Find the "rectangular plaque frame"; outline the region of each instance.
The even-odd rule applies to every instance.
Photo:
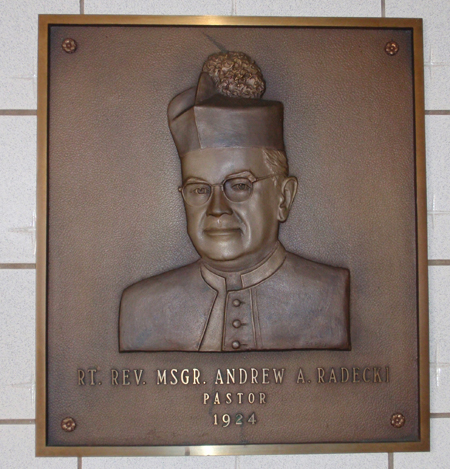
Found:
[[[429,451],[429,398],[428,303],[426,213],[424,115],[422,19],[358,18],[325,18],[138,16],[40,15],[39,22],[38,123],[37,248],[37,376],[36,433],[36,455],[41,456],[119,456],[236,455],[315,453]],[[324,441],[304,441],[300,443],[281,441],[254,443],[259,437],[244,439],[240,442],[213,444],[197,443],[145,445],[137,443],[134,437],[125,435],[124,444],[110,443],[107,437],[100,441],[64,444],[59,441],[49,419],[55,399],[53,391],[59,385],[52,370],[65,365],[56,365],[59,359],[49,342],[49,337],[54,337],[55,314],[48,315],[49,297],[62,286],[53,278],[49,283],[49,257],[60,239],[55,226],[66,221],[60,215],[49,223],[49,214],[57,204],[52,198],[52,171],[48,156],[57,137],[52,132],[50,114],[57,91],[53,96],[53,64],[49,58],[52,52],[52,32],[59,28],[100,28],[105,27],[118,27],[165,28],[169,31],[185,27],[214,28],[234,27],[237,31],[259,28],[276,28],[330,31],[377,31],[390,30],[410,33],[412,89],[411,99],[413,135],[409,135],[414,148],[414,175],[415,251],[415,293],[417,337],[416,349],[408,349],[410,343],[400,333],[397,340],[403,342],[416,369],[416,399],[409,403],[417,412],[412,433],[404,438],[368,438],[343,441],[332,435]],[[71,353],[77,354],[72,331],[62,329],[54,340],[66,343]],[[348,43],[348,55],[360,53],[358,44]],[[273,352],[254,352],[246,354],[246,360],[254,354],[266,354],[269,368]],[[394,367],[390,375],[392,384],[403,371]],[[335,366],[339,366],[341,353],[356,353],[354,347],[351,352],[335,351]],[[306,357],[312,351],[296,352],[276,352]],[[357,327],[355,316],[359,313],[350,311],[352,327]],[[109,418],[96,422],[99,426],[111,424]],[[151,379],[156,369],[148,369],[147,376]],[[321,364],[315,361],[311,369],[316,371]],[[227,410],[222,404],[218,410],[221,415]],[[67,372],[76,379],[76,369]],[[173,88],[182,91],[182,86],[174,83]],[[87,369],[95,363],[79,364]],[[194,351],[192,368],[198,360]],[[74,301],[70,291],[66,302]],[[86,321],[81,311],[78,321]],[[59,40],[59,34],[55,33],[53,41]],[[72,408],[69,395],[67,409]],[[161,429],[157,425],[153,430],[157,433]],[[65,131],[74,130],[69,124]],[[136,354],[128,354],[130,361]],[[164,401],[156,401],[156,405],[162,405]],[[162,352],[163,359],[170,353]],[[248,361],[241,366],[252,366]],[[72,117],[68,109],[67,120]],[[372,362],[376,362],[377,357],[371,357]],[[179,411],[184,411],[181,401]],[[357,340],[352,338],[353,348]],[[288,369],[291,375],[298,373]],[[190,440],[186,431],[185,440]],[[356,364],[363,367],[367,364]]]

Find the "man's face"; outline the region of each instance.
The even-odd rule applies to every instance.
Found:
[[[211,195],[208,201],[201,205],[191,205],[185,202],[188,233],[197,251],[204,260],[218,269],[236,271],[250,268],[265,258],[274,247],[278,237],[278,208],[282,199],[281,191],[275,177],[267,177],[274,173],[266,163],[261,150],[253,149],[231,148],[227,149],[212,149],[193,152],[182,158],[182,167],[183,185],[191,183],[207,183],[213,185]],[[231,179],[238,182],[247,180],[252,181],[261,178],[265,179],[254,182],[251,195],[248,199],[240,201],[229,200],[220,185],[223,181]],[[236,190],[245,190],[245,186],[237,185]],[[202,194],[202,188],[196,191]]]

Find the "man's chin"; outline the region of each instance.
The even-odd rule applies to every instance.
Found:
[[[225,262],[223,263],[231,262],[237,260],[242,257],[242,253],[240,251],[239,253],[231,251],[223,252],[210,251],[206,252],[202,251],[198,251],[203,259],[206,261],[210,260],[216,262]]]
[[[225,236],[221,236],[216,238],[214,243],[202,243],[202,246],[195,245],[196,249],[202,258],[207,262],[209,260],[215,262],[223,262],[225,263],[237,260],[244,255],[243,248],[240,246],[236,246],[231,240],[227,240]]]

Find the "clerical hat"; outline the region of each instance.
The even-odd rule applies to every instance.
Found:
[[[252,148],[263,148],[284,151],[283,130],[283,106],[281,102],[261,99],[265,85],[258,67],[249,57],[242,53],[229,52],[210,56],[205,63],[199,78],[198,85],[183,92],[173,98],[168,107],[168,115],[169,127],[181,158],[190,152],[204,149],[233,147]]]

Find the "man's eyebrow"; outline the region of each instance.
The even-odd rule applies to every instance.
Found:
[[[225,179],[230,179],[234,178],[245,177],[250,178],[250,181],[253,177],[255,180],[257,179],[255,175],[249,170],[245,170],[238,173],[234,173],[227,175]]]
[[[232,173],[228,175],[224,178],[224,180],[237,178],[244,177],[249,178],[252,182],[257,179],[255,175],[249,170],[245,170],[237,173]],[[182,184],[194,183],[198,182],[199,183],[205,183],[210,184],[210,182],[209,182],[204,179],[193,176],[191,176],[184,180]]]
[[[209,184],[206,180],[196,177],[188,177],[187,179],[183,181],[184,184],[194,182],[206,183]]]

